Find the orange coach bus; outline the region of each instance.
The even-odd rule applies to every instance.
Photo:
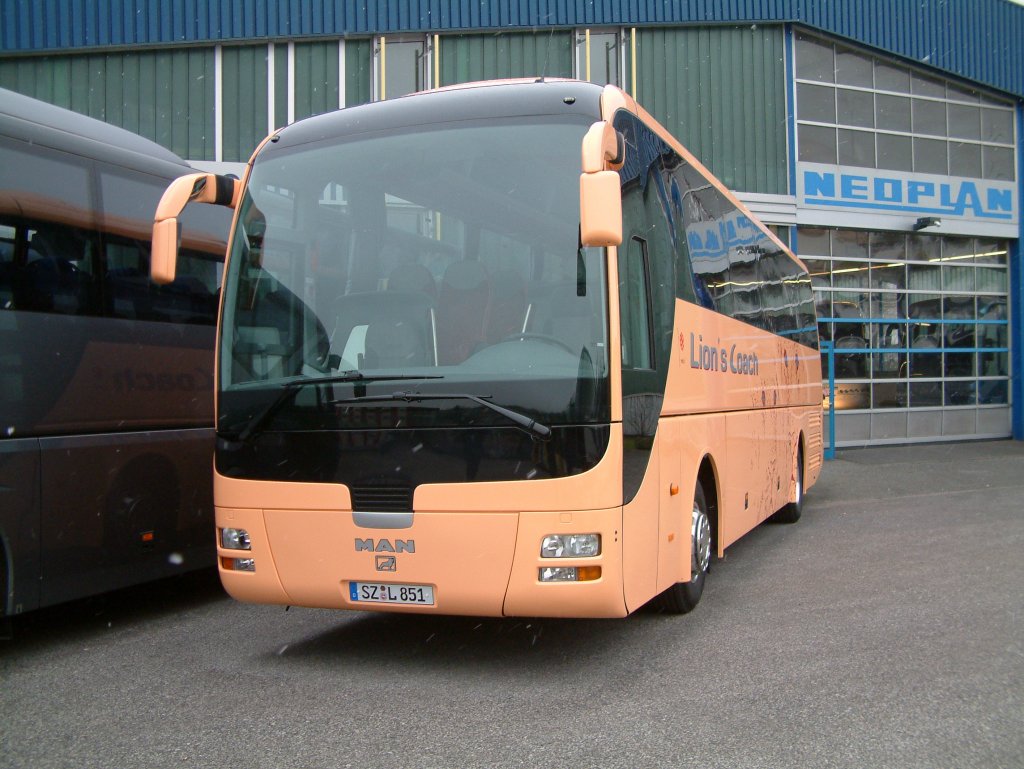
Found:
[[[767,518],[794,522],[822,466],[821,371],[811,285],[803,264],[624,91],[573,81],[520,81],[465,85],[337,111],[295,123],[272,134],[256,151],[242,181],[200,173],[171,184],[156,213],[152,275],[158,283],[173,279],[179,214],[190,199],[235,208],[219,321],[214,489],[220,575],[228,593],[244,601],[318,607],[455,614],[584,617],[623,617],[655,598],[668,611],[687,612],[698,603],[711,559]]]

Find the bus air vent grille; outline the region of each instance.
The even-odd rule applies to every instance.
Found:
[[[361,512],[411,512],[413,491],[412,487],[400,486],[352,486],[351,491],[353,510]]]

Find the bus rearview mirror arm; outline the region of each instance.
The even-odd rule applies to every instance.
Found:
[[[598,121],[591,126],[582,142],[582,172],[580,178],[580,243],[584,246],[618,246],[622,241],[621,181],[616,170],[623,165],[625,153],[625,142],[621,134],[607,121]]]
[[[151,281],[161,285],[172,283],[175,279],[177,255],[180,242],[180,225],[178,218],[188,202],[205,203],[235,208],[240,196],[241,182],[233,178],[210,173],[196,173],[182,176],[172,182],[162,196],[156,211],[153,228],[150,270]]]

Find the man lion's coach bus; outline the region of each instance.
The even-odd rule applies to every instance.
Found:
[[[811,286],[804,266],[674,139],[620,89],[572,81],[472,84],[356,107],[298,122],[271,135],[255,152],[243,181],[203,174],[178,180],[164,193],[154,224],[153,279],[173,280],[179,211],[191,200],[235,207],[219,323],[214,489],[220,574],[227,591],[240,600],[303,606],[452,614],[622,617],[655,598],[669,611],[688,612],[700,600],[710,559],[767,518],[793,522],[821,469],[821,377]]]
[[[208,533],[214,522],[210,467],[213,448],[213,365],[217,295],[230,219],[225,211],[210,208],[191,212],[177,280],[163,287],[152,286],[148,278],[153,209],[172,180],[195,170],[168,150],[131,132],[0,88],[0,597],[0,615],[14,614],[202,566],[211,567],[217,558]]]

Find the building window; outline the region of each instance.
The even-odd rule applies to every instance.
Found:
[[[381,37],[377,38],[374,54],[375,60],[375,100],[381,100],[394,98],[431,88],[431,61],[433,53],[429,38],[421,36],[413,37]]]
[[[1014,105],[958,82],[937,78],[901,64],[865,54],[848,47],[802,33],[797,38],[795,55],[798,158],[802,161],[1005,181],[1015,181]]]
[[[801,227],[798,231],[798,246],[812,277],[821,339],[834,342],[837,411],[1007,406],[1009,385],[1008,267],[1006,242],[991,239]],[[828,358],[823,354],[823,371],[827,372]]]
[[[576,37],[576,69],[578,78],[601,85],[609,84],[623,86],[622,73],[624,69],[624,52],[626,48],[623,31],[619,29],[610,30],[606,29],[596,30],[587,29],[579,31]]]

